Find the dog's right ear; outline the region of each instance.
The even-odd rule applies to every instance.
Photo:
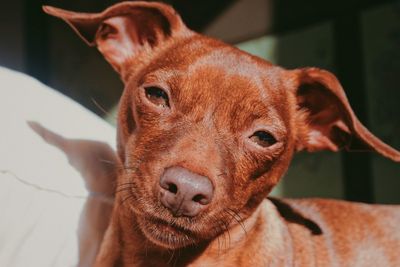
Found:
[[[400,162],[400,152],[386,144],[374,135],[364,126],[363,126],[354,113],[342,87],[335,75],[327,71],[315,68],[304,68],[291,71],[295,76],[296,83],[294,92],[297,102],[297,112],[299,125],[298,129],[300,129],[297,144],[297,150],[307,150],[311,152],[325,150],[337,151],[341,149],[345,149],[349,151],[374,151],[396,162]]]
[[[60,18],[67,22],[86,43],[91,46],[96,46],[106,59],[121,76],[124,80],[124,72],[128,61],[133,60],[142,54],[150,55],[162,43],[173,37],[180,35],[189,34],[190,32],[183,23],[180,17],[173,8],[165,4],[152,2],[137,2],[124,2],[114,5],[100,13],[80,13],[68,11],[44,5],[43,9],[46,13]]]

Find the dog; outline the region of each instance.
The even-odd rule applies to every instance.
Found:
[[[330,72],[316,68],[287,70],[214,39],[203,36],[188,29],[174,9],[166,4],[154,2],[123,2],[114,5],[102,12],[94,14],[73,12],[45,6],[44,11],[67,22],[86,43],[97,48],[120,76],[126,87],[120,101],[117,125],[117,152],[120,164],[116,178],[115,200],[111,218],[93,266],[363,266],[400,266],[400,207],[346,202],[337,200],[307,199],[295,200],[266,198],[287,170],[294,153],[305,150],[312,152],[325,150],[338,151],[343,149],[373,151],[396,162],[400,162],[400,152],[384,143],[367,130],[356,117],[337,78]]]

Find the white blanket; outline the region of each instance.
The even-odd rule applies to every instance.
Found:
[[[47,128],[66,137],[104,141],[114,148],[115,130],[100,118],[73,101],[42,84],[36,80],[25,75],[0,67],[0,266],[14,267],[41,266],[75,266],[78,259],[78,246],[77,231],[79,218],[87,193],[81,176],[69,163],[63,152],[45,142],[27,125],[26,121],[35,121]]]

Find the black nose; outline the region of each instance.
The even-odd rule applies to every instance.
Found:
[[[160,179],[160,201],[165,207],[171,210],[174,216],[183,216],[194,217],[208,205],[212,200],[214,188],[209,178],[194,173],[182,167],[171,167],[166,170]]]

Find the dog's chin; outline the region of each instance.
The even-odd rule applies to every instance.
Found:
[[[137,221],[140,229],[146,238],[157,246],[168,249],[177,249],[185,247],[199,243],[199,240],[194,233],[186,229],[176,226],[172,225],[166,221],[157,218],[151,217],[149,218],[138,218]]]

